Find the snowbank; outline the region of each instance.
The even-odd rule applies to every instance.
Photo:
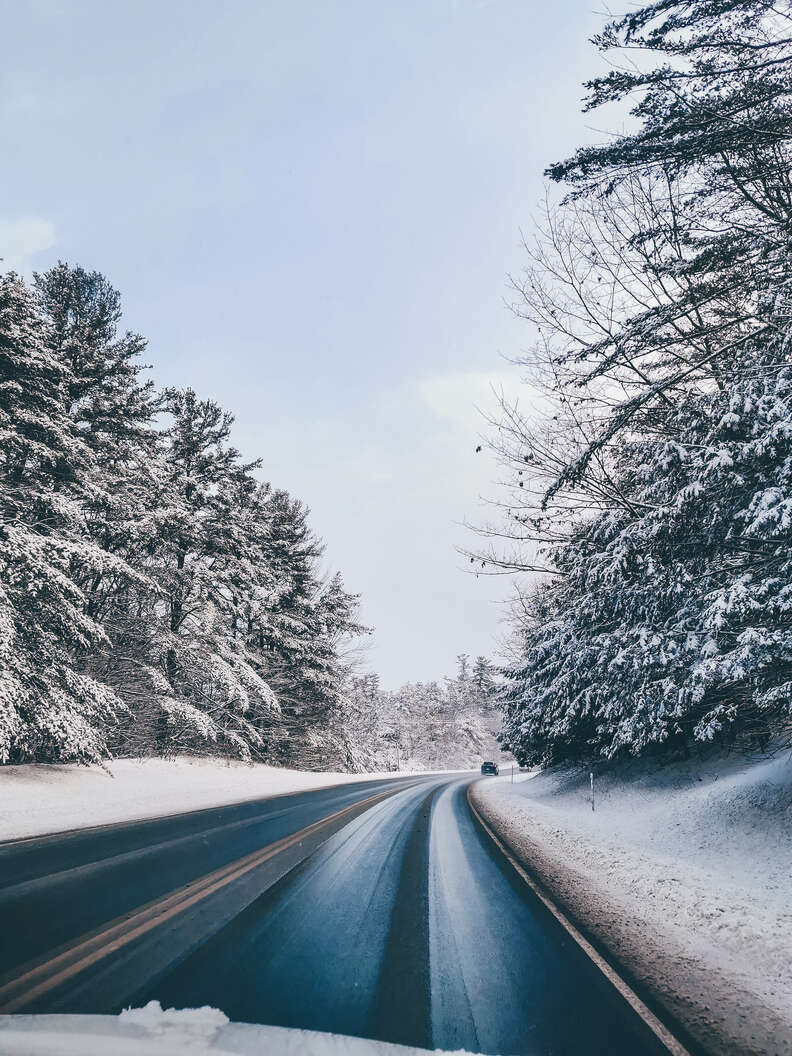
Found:
[[[108,762],[106,771],[98,766],[36,764],[0,767],[0,839],[31,836],[117,822],[149,818],[222,805],[279,794],[374,778],[400,776],[395,774],[360,774],[304,772],[261,765],[202,758],[180,757],[172,760],[154,759],[127,759]]]
[[[792,760],[788,755],[757,763],[733,760],[683,764],[648,774],[633,770],[596,778],[596,811],[591,810],[587,773],[549,771],[512,785],[506,778],[477,782],[472,793],[476,807],[545,886],[709,1051],[722,1055],[792,1054]]]
[[[198,1052],[222,1053],[228,1056],[260,1056],[263,1052],[277,1056],[426,1056],[425,1050],[356,1038],[285,1028],[230,1023],[222,1012],[209,1008],[163,1012],[158,1002],[151,1002],[145,1008],[124,1011],[119,1016],[35,1015],[0,1017],[0,1051],[6,1056],[103,1056],[109,1053],[119,1056],[175,1056]]]

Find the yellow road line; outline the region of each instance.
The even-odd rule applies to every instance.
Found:
[[[691,1056],[689,1051],[649,1008],[612,966],[583,935],[562,910],[529,874],[485,820],[472,801],[470,784],[466,794],[470,809],[482,827],[524,882],[595,965],[628,1003],[651,1031],[672,1056]]]
[[[271,859],[327,828],[341,822],[349,815],[359,813],[401,790],[396,788],[372,795],[326,817],[292,834],[247,855],[108,925],[96,933],[78,941],[67,949],[32,968],[0,987],[0,1008],[5,1013],[15,1012],[84,970],[191,907]]]

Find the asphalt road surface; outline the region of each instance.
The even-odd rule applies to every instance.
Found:
[[[633,1010],[518,877],[474,819],[465,795],[470,776],[363,782],[156,820],[0,845],[0,1012],[107,1012],[157,999],[166,1007],[216,1006],[234,1020],[322,1030],[434,1048],[503,1054],[637,1056],[666,1052]]]

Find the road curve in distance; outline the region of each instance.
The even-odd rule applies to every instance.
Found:
[[[135,994],[135,1003],[158,998],[166,1008],[208,1004],[222,1009],[233,1020],[306,1028],[434,1048],[532,1056],[648,1056],[668,1052],[635,1012],[517,876],[473,818],[465,794],[470,779],[438,779],[403,790],[362,814],[173,970]]]

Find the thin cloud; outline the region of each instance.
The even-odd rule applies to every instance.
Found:
[[[14,270],[24,275],[28,274],[32,267],[32,258],[38,253],[53,247],[56,242],[54,225],[48,220],[38,217],[22,217],[14,219],[0,218],[0,271]]]
[[[418,398],[437,418],[452,426],[474,432],[480,432],[485,425],[485,416],[495,415],[501,393],[510,403],[515,401],[526,392],[517,370],[494,372],[460,371],[431,376],[421,380],[417,386]]]

